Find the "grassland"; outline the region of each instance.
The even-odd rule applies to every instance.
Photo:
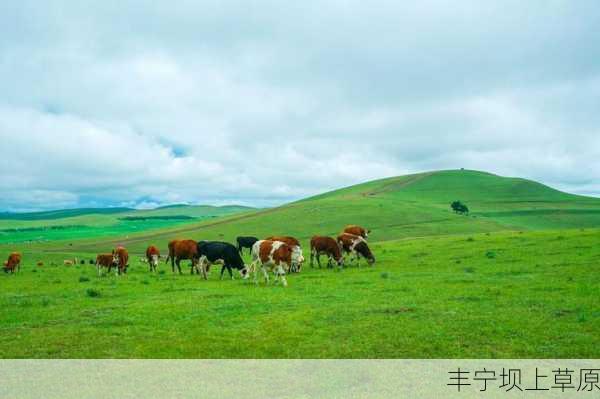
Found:
[[[172,275],[164,264],[160,267],[167,272],[152,275],[135,259],[129,275],[97,277],[93,266],[62,267],[27,267],[17,276],[2,275],[0,354],[5,358],[40,357],[44,358],[97,357],[175,358],[459,358],[469,357],[595,358],[599,356],[600,307],[597,267],[600,262],[599,231],[594,229],[520,233],[513,232],[412,239],[373,244],[377,259],[376,267],[351,267],[341,271],[307,268],[300,274],[291,276],[289,287],[257,285],[246,281],[219,281],[215,270],[207,283],[192,275]],[[60,255],[51,255],[50,259],[61,260]]]
[[[24,269],[17,275],[0,274],[0,358],[42,357],[237,358],[599,358],[600,309],[598,267],[600,260],[600,200],[563,193],[534,182],[471,171],[447,171],[385,179],[343,189],[273,209],[252,211],[148,231],[66,241],[54,240],[0,246],[1,258],[17,248],[25,254]],[[150,274],[137,258],[150,242],[164,249],[168,240],[177,237],[232,240],[237,235],[295,234],[305,245],[312,234],[335,234],[348,222],[371,227],[370,245],[377,259],[375,267],[348,267],[342,271],[305,267],[302,273],[290,276],[288,287],[256,285],[247,281],[219,281],[215,270],[208,282],[187,274],[174,276],[165,264],[157,274]],[[133,256],[127,276],[97,276],[93,266],[48,266],[67,257],[89,258],[118,244],[126,244]],[[449,202],[457,199],[467,203],[473,212],[469,217],[450,212]],[[33,266],[37,260],[44,260],[44,267]]]
[[[0,243],[9,243],[40,242],[63,240],[76,240],[82,237],[95,238],[106,236],[127,236],[134,233],[145,232],[209,220],[219,217],[248,211],[252,208],[237,206],[225,206],[221,207],[203,206],[173,206],[147,210],[136,210],[125,208],[87,209],[78,209],[17,214],[0,214]]]

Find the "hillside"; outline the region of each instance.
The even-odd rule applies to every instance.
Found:
[[[71,240],[91,237],[128,235],[134,233],[185,225],[219,217],[247,211],[253,209],[242,206],[225,206],[219,207],[201,205],[197,206],[179,205],[146,210],[138,210],[127,208],[87,208],[25,213],[0,213],[0,243],[13,242],[59,240],[67,239]]]
[[[314,234],[336,235],[344,225],[351,223],[360,224],[372,229],[371,241],[381,241],[412,237],[510,230],[535,230],[553,228],[591,227],[600,226],[600,199],[567,194],[530,180],[503,177],[483,172],[464,170],[450,170],[395,177],[368,182],[309,198],[276,208],[244,213],[206,222],[196,223],[147,234],[132,235],[128,238],[116,237],[105,244],[123,243],[135,250],[141,250],[148,242],[163,243],[175,237],[187,237],[197,239],[216,239],[233,241],[237,235],[254,235],[261,237],[273,234],[290,234],[307,241]],[[469,216],[457,215],[450,211],[449,205],[452,200],[460,200],[468,204],[472,212]],[[78,248],[85,250],[95,248],[98,242],[89,240],[77,244]]]

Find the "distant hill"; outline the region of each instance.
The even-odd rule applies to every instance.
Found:
[[[35,242],[65,239],[74,240],[104,236],[128,236],[129,234],[190,224],[247,211],[253,209],[242,206],[200,206],[176,205],[147,210],[139,210],[128,208],[86,208],[28,213],[6,213],[0,214],[0,243],[31,241]]]
[[[112,208],[84,208],[70,209],[46,211],[20,213],[0,212],[0,220],[20,220],[24,221],[45,220],[66,218],[93,214],[106,215],[131,211],[135,210],[131,208],[121,207],[116,207]]]
[[[600,199],[569,194],[530,180],[504,177],[485,172],[466,170],[450,170],[424,173],[381,179],[329,192],[275,208],[250,212],[195,224],[149,233],[151,236],[130,237],[129,243],[142,245],[149,239],[166,241],[174,237],[194,237],[198,239],[223,239],[233,241],[237,235],[254,235],[260,237],[275,234],[291,234],[307,241],[314,234],[336,235],[346,224],[361,224],[373,230],[370,239],[376,241],[422,236],[485,232],[505,230],[535,230],[553,228],[579,228],[600,226]],[[459,200],[467,204],[471,211],[469,216],[457,215],[450,210],[450,202]]]

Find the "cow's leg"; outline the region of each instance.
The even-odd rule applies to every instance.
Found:
[[[207,267],[208,263],[207,261],[204,261],[200,262],[200,269],[202,273],[203,278],[206,280],[207,280]]]
[[[262,267],[261,267],[265,281],[265,285],[268,285],[269,283],[269,279],[268,272],[264,266],[263,264]]]
[[[178,273],[181,275],[182,274],[181,269],[180,263],[181,259],[180,258],[176,258],[175,263],[176,267],[177,265]]]
[[[286,281],[285,271],[281,265],[279,265],[276,270],[277,273],[282,282],[282,284],[285,288],[287,285],[287,279]]]
[[[322,266],[320,260],[320,254],[321,256],[320,252],[317,252],[317,253],[316,257],[319,268],[323,267]]]

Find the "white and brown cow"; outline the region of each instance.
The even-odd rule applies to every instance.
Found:
[[[274,241],[278,241],[286,243],[292,250],[292,263],[290,268],[290,272],[299,273],[301,270],[304,260],[302,251],[299,240],[294,237],[288,236],[272,236],[265,238],[265,240]]]
[[[293,251],[291,247],[282,241],[260,240],[252,246],[252,262],[247,273],[244,274],[247,279],[252,271],[254,274],[254,280],[257,284],[257,276],[258,272],[257,268],[260,267],[267,284],[269,281],[268,272],[272,271],[275,275],[275,281],[281,279],[283,286],[287,286],[286,272],[289,272],[292,264],[292,255]]]
[[[337,241],[341,248],[344,253],[348,253],[354,256],[358,266],[360,266],[359,259],[361,256],[365,258],[370,266],[375,262],[375,258],[371,252],[365,239],[360,236],[347,233],[342,233],[337,237]]]

